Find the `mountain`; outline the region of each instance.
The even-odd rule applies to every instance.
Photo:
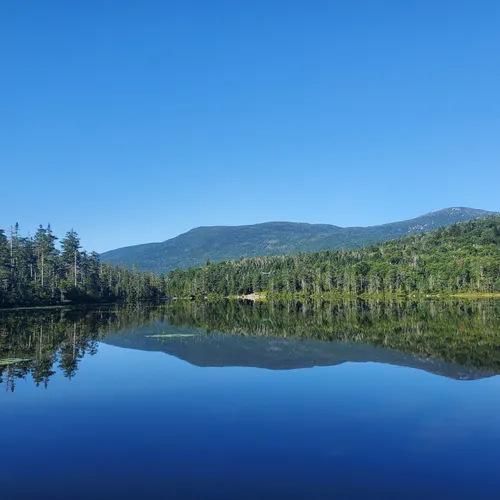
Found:
[[[322,366],[333,366],[345,363],[356,363],[373,362],[416,369],[457,380],[472,380],[491,377],[494,373],[443,361],[439,359],[402,353],[396,350],[354,342],[328,342],[306,339],[261,338],[213,333],[205,333],[195,329],[188,333],[186,329],[181,329],[182,333],[172,333],[168,335],[147,335],[136,332],[131,334],[111,335],[104,339],[104,343],[115,346],[137,350],[164,352],[199,367],[228,367],[232,366],[251,367],[273,370],[289,370]]]
[[[173,269],[203,265],[208,260],[214,262],[249,257],[356,248],[408,235],[416,234],[487,216],[496,213],[472,208],[456,207],[433,212],[410,220],[369,227],[349,227],[345,228],[332,225],[285,222],[272,222],[243,226],[226,226],[200,227],[160,243],[151,243],[120,248],[103,253],[100,257],[103,262],[128,266],[136,266],[138,270],[147,270],[157,272],[166,272]]]
[[[487,293],[500,294],[500,214],[456,224],[420,234],[414,234],[361,248],[343,251],[330,250],[304,253],[297,255],[264,256],[216,263],[188,269],[172,271],[166,284],[167,295],[174,297],[204,297],[210,295],[223,297],[265,293],[270,296],[298,294],[302,297],[338,294],[349,296],[391,294],[410,296],[426,294]]]

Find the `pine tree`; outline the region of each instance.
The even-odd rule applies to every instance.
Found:
[[[62,251],[61,257],[66,269],[66,277],[67,281],[72,283],[75,288],[77,287],[78,277],[78,267],[81,255],[79,251],[81,247],[78,234],[72,229],[66,233],[65,238],[61,241]]]

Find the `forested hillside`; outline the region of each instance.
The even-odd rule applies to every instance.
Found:
[[[145,244],[122,248],[103,253],[100,258],[105,262],[160,273],[175,269],[203,265],[208,260],[213,262],[268,255],[290,255],[302,252],[313,252],[325,250],[344,250],[361,247],[409,235],[422,233],[461,222],[487,216],[494,213],[471,208],[456,207],[433,212],[414,219],[369,227],[341,227],[325,224],[311,224],[287,222],[272,222],[243,226],[226,226],[200,227],[163,242]]]
[[[0,307],[30,305],[70,304],[124,300],[131,301],[145,301],[156,300],[161,296],[164,289],[164,281],[162,277],[101,263],[98,254],[94,252],[89,253],[81,249],[80,240],[77,233],[71,229],[62,240],[59,250],[56,245],[57,238],[49,227],[39,227],[34,237],[22,237],[17,223],[6,235],[4,230],[0,229]]]
[[[266,292],[270,294],[301,294],[305,295],[322,294],[434,294],[456,292],[478,292],[483,293],[500,292],[500,216],[492,217],[458,224],[428,233],[407,237],[360,249],[345,251],[328,251],[290,256],[268,256],[206,265],[202,267],[173,271],[167,275],[167,293],[174,296],[239,295],[255,292]]]
[[[22,237],[17,226],[10,230],[8,236],[0,229],[0,307],[123,301],[156,301],[166,294],[179,297],[193,297],[243,295],[254,292],[287,295],[351,294],[433,294],[459,292],[484,293],[500,292],[500,215],[459,224],[428,233],[407,237],[363,248],[346,251],[328,251],[290,255],[260,257],[217,263],[208,263],[202,267],[171,271],[166,279],[161,275],[118,267],[100,262],[96,252],[89,253],[81,249],[79,236],[71,229],[61,241],[60,248],[56,245],[57,238],[48,227],[40,226],[34,237]]]

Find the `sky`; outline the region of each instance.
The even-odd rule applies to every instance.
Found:
[[[227,0],[168,1],[88,0],[84,2],[5,0],[0,3],[0,229],[18,222],[25,234],[48,222],[59,236],[74,227],[86,249],[100,252],[127,245],[168,239],[197,226],[249,224],[277,220],[362,226],[402,220],[446,207],[463,206],[500,211],[500,3],[495,0],[336,0]]]

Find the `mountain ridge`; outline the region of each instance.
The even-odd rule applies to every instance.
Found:
[[[164,241],[127,246],[101,253],[101,261],[156,272],[167,272],[173,269],[192,267],[202,265],[208,260],[213,262],[268,255],[290,254],[328,250],[340,250],[360,247],[401,237],[425,232],[457,223],[494,215],[498,213],[469,207],[451,207],[432,212],[411,219],[371,226],[342,227],[337,225],[279,221],[273,221],[248,225],[230,226],[201,226]]]

